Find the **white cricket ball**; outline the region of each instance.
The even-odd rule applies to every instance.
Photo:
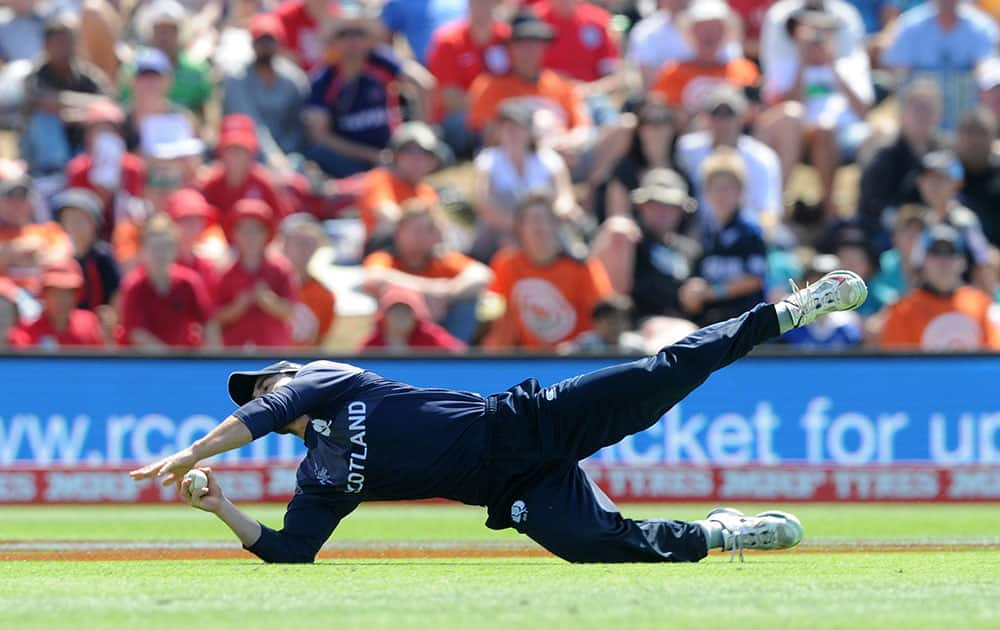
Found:
[[[201,497],[203,489],[207,488],[208,484],[208,477],[204,472],[198,469],[192,469],[185,474],[184,479],[186,480],[190,480],[189,492],[192,497]]]

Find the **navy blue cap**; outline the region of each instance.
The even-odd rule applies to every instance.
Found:
[[[234,403],[241,406],[253,399],[253,392],[258,378],[265,375],[284,374],[294,374],[303,368],[303,365],[286,360],[282,360],[268,365],[259,370],[251,371],[234,372],[229,375],[228,382],[228,388],[230,396]]]

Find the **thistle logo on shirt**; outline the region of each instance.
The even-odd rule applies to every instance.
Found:
[[[355,401],[348,404],[348,430],[350,434],[351,449],[347,479],[346,493],[359,493],[363,491],[366,479],[365,475],[367,455],[366,435],[367,431],[367,405],[361,401]]]
[[[312,419],[312,427],[315,432],[324,436],[329,437],[331,434],[331,420],[316,419]]]
[[[511,511],[511,518],[514,523],[519,523],[526,522],[528,514],[525,502],[522,500],[517,500],[512,504]]]

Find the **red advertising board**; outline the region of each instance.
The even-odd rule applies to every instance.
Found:
[[[824,467],[802,466],[720,468],[679,466],[616,467],[610,466],[587,467],[588,472],[617,502],[744,502],[753,501],[798,502],[823,501],[840,502],[899,502],[916,501],[977,502],[1000,501],[1000,467],[940,467],[895,465],[880,467]],[[0,469],[0,504],[102,504],[169,503],[177,500],[176,490],[151,481],[133,482],[122,467],[26,468]],[[265,465],[217,466],[214,470],[227,496],[235,502],[286,502],[294,490],[296,465]]]

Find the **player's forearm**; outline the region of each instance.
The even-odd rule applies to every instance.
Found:
[[[238,538],[244,547],[248,548],[254,545],[261,537],[262,528],[259,522],[250,517],[240,510],[227,499],[223,501],[219,509],[215,514]]]
[[[244,446],[252,441],[253,437],[250,431],[243,422],[234,416],[230,416],[206,435],[193,443],[190,447],[193,455],[199,461],[218,454]]]

